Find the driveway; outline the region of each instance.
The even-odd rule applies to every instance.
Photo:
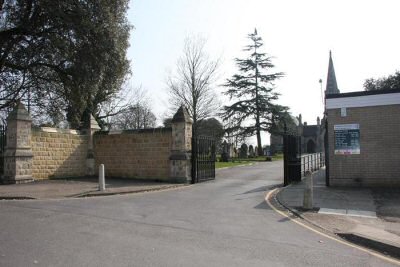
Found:
[[[0,266],[390,266],[388,263],[365,252],[341,244],[310,231],[294,223],[271,210],[264,200],[266,192],[282,183],[282,161],[277,161],[217,171],[217,180],[179,189],[149,193],[80,199],[0,201]]]

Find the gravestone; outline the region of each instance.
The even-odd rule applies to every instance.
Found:
[[[235,146],[233,149],[234,157],[237,158],[238,156],[238,150]]]
[[[253,145],[250,145],[249,148],[249,157],[252,158],[254,157],[254,149]]]
[[[247,158],[248,156],[248,146],[246,144],[242,144],[240,148],[240,155],[239,153],[240,158]]]
[[[237,157],[236,153],[236,149],[234,148],[233,144],[230,144],[230,147],[229,152],[230,158]]]
[[[228,144],[225,140],[222,145],[221,161],[224,162],[228,162],[230,159],[230,144]]]

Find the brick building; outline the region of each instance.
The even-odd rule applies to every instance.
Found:
[[[344,185],[361,186],[377,185],[382,186],[400,185],[400,90],[382,91],[369,91],[326,95],[327,126],[328,132],[328,160],[329,164],[327,176],[329,185],[335,185],[340,186]]]
[[[337,87],[336,77],[334,71],[332,59],[330,54],[325,104],[326,112],[326,121],[327,137],[326,148],[327,167],[326,184],[334,186],[387,186],[400,185],[400,89],[396,90],[365,91],[346,93],[341,93]]]

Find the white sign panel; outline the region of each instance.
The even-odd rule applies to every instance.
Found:
[[[360,154],[360,135],[359,124],[342,124],[338,125],[334,125],[334,153],[337,155],[345,155]]]

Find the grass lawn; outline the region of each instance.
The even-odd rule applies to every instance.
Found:
[[[261,156],[259,157],[253,158],[239,159],[235,158],[233,162],[221,162],[217,161],[215,164],[216,169],[220,168],[237,166],[242,165],[248,165],[254,162],[262,162],[266,161],[266,156]],[[278,154],[272,157],[272,161],[281,160],[283,159],[283,154]]]
[[[215,164],[215,168],[217,169],[226,167],[230,167],[242,165],[248,165],[252,163],[253,162],[247,161],[237,161],[233,162],[216,162]]]
[[[273,156],[272,159],[275,160],[283,160],[284,156],[283,154],[277,154]]]

